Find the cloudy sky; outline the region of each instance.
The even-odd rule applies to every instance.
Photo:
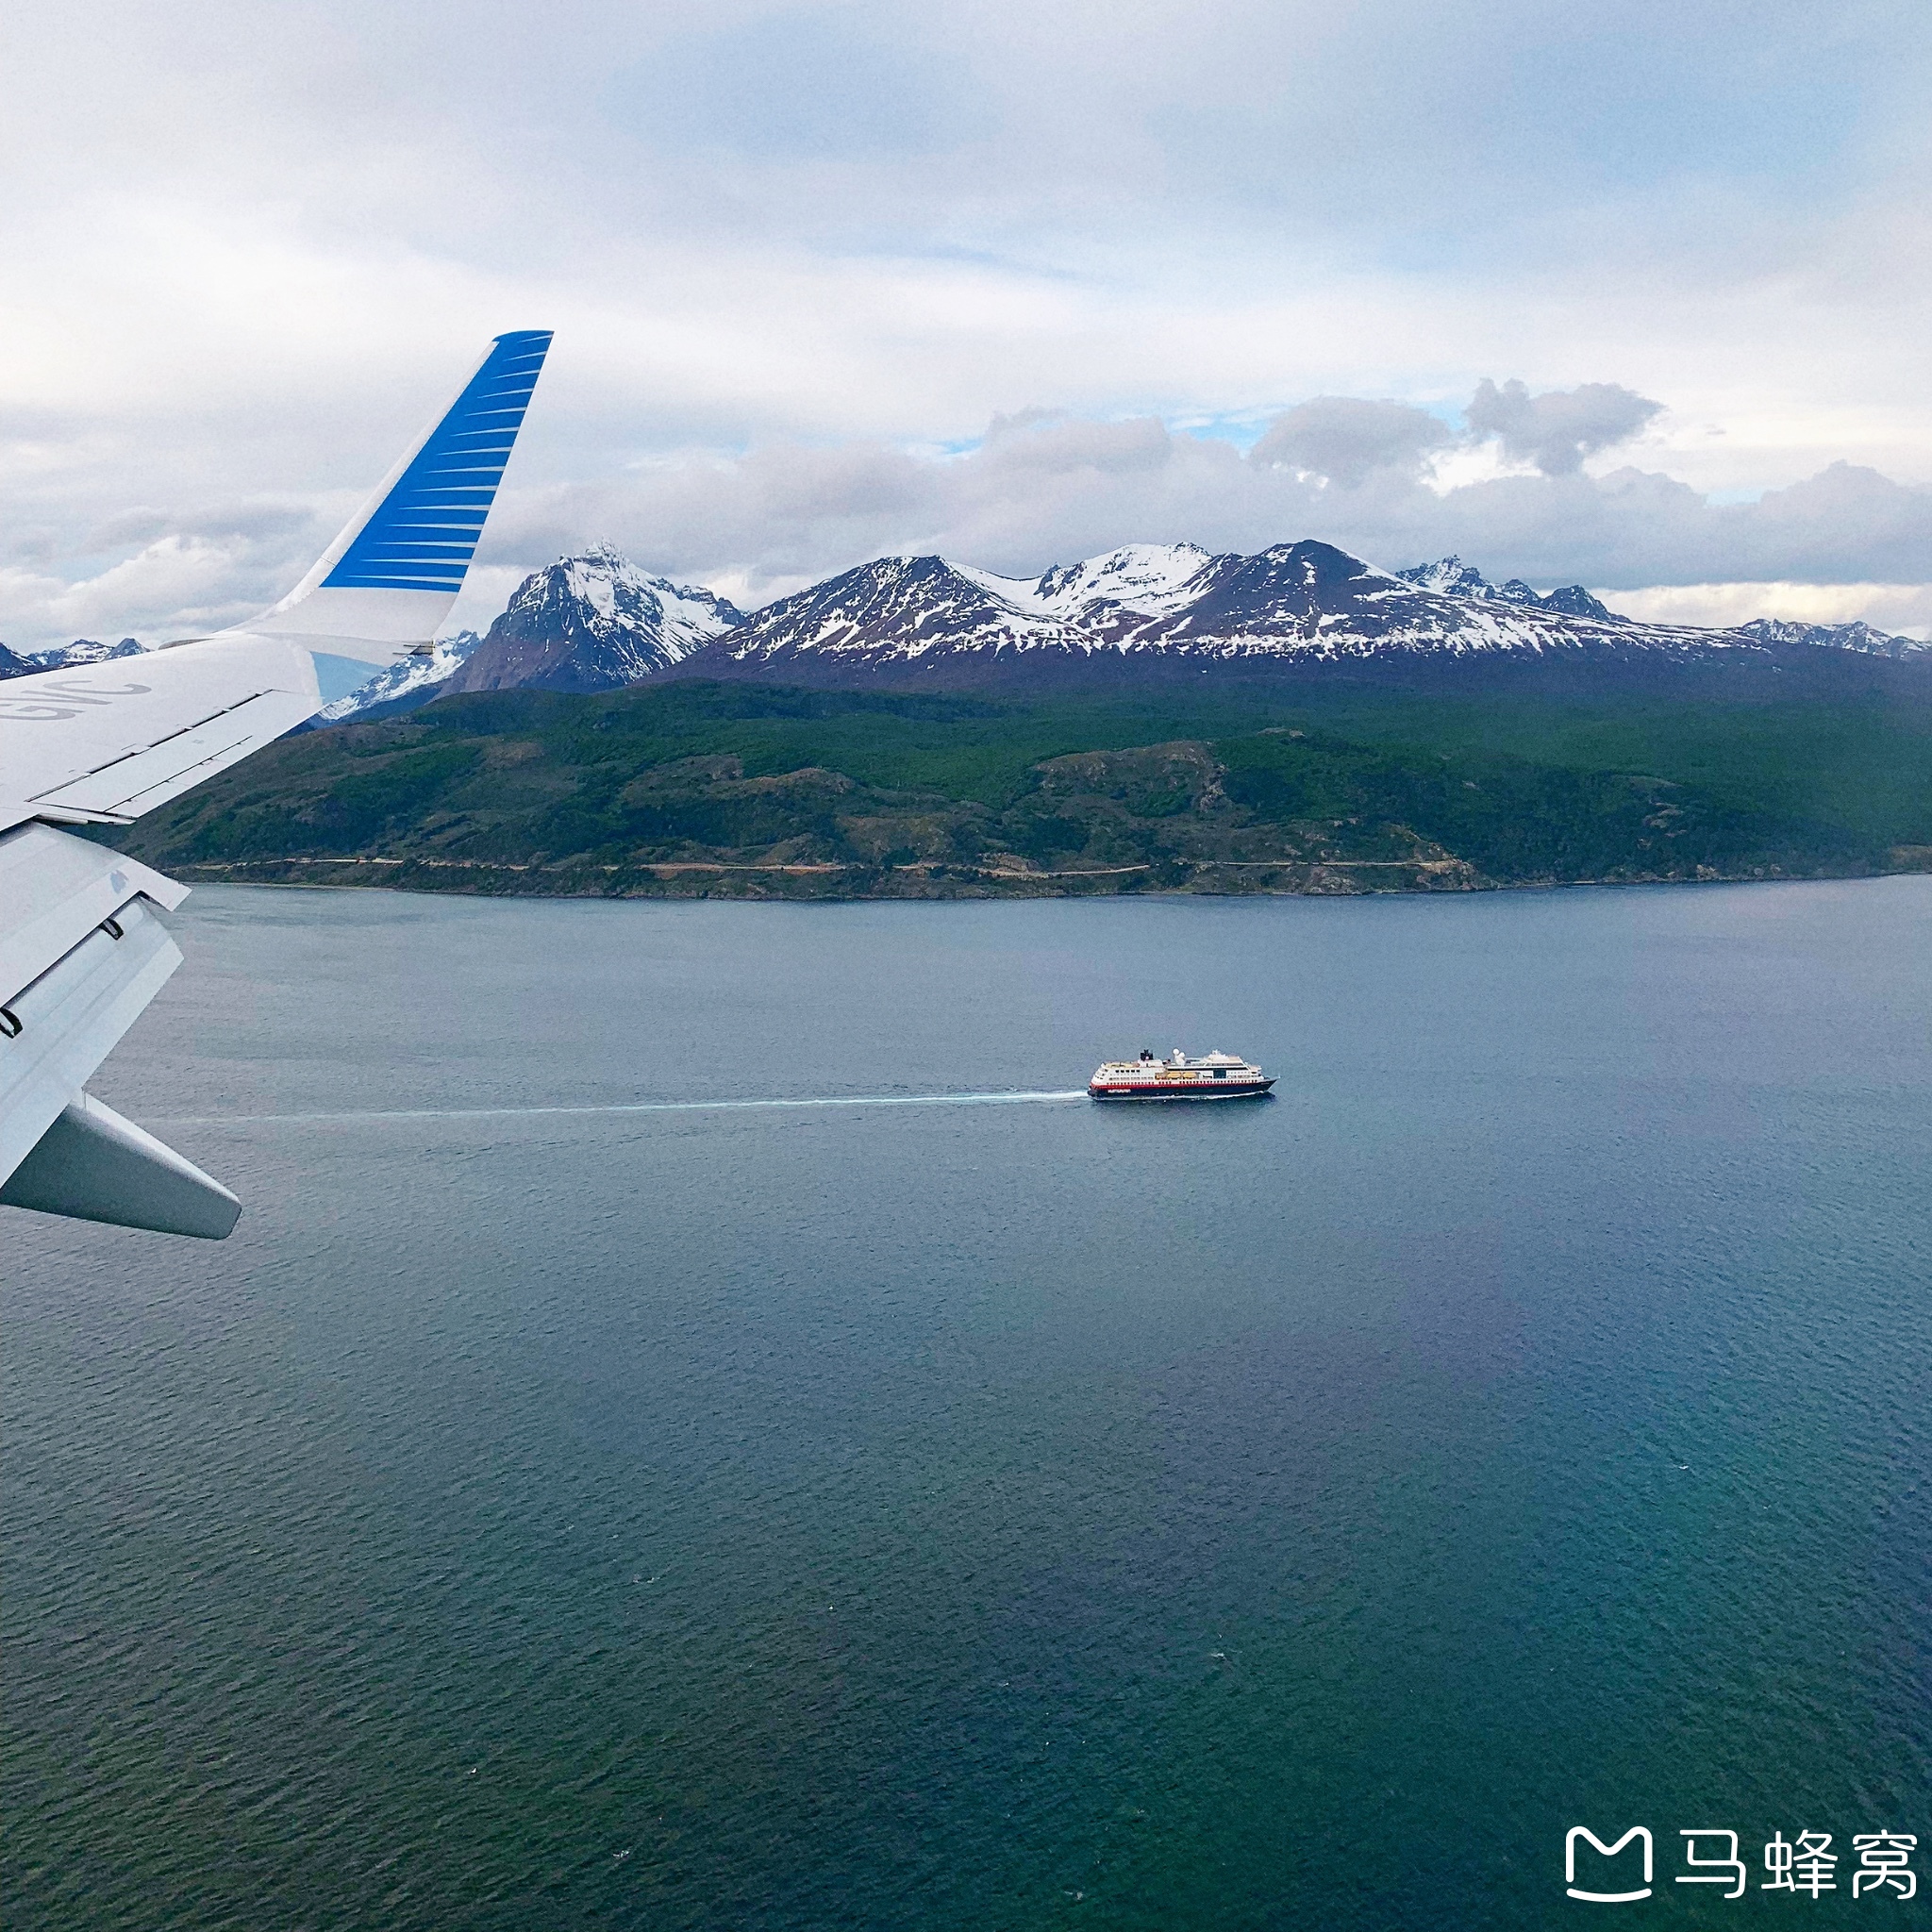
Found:
[[[1630,613],[1724,623],[1767,611],[1932,628],[1932,10],[1917,0],[963,0],[950,7],[570,0],[131,4],[7,0],[0,77],[0,638],[20,650],[83,636],[177,635],[243,617],[288,588],[497,331],[548,325],[558,337],[458,620],[487,618],[524,571],[601,538],[650,567],[757,602],[877,553],[919,549],[1016,574],[1137,540],[1245,549],[1315,534],[1391,567],[1457,550],[1494,575],[1591,585]]]

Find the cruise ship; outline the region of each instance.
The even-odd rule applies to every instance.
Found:
[[[1265,1096],[1275,1082],[1257,1066],[1240,1058],[1216,1050],[1193,1059],[1177,1047],[1167,1059],[1159,1059],[1144,1048],[1137,1060],[1102,1063],[1088,1085],[1090,1096],[1097,1100],[1215,1100]]]

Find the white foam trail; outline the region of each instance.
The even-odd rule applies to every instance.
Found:
[[[1005,1091],[913,1095],[860,1095],[553,1106],[399,1109],[157,1118],[156,1124],[181,1125],[272,1124],[476,1120],[521,1118],[609,1116],[665,1113],[854,1108],[969,1106],[1064,1102],[1088,1098],[1086,1089],[1044,1091]]]

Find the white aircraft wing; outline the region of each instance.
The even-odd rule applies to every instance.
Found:
[[[277,738],[321,708],[311,650],[379,660],[429,646],[459,591],[550,342],[547,331],[498,337],[457,398],[416,440],[367,504],[293,591],[271,609],[230,631],[134,657],[0,681],[0,1204],[158,1230],[221,1239],[241,1210],[229,1191],[85,1092],[85,1083],[182,958],[156,912],[179,905],[186,888],[57,825],[125,825]]]
[[[321,708],[314,664],[308,651],[278,639],[237,638],[192,642],[132,658],[0,681],[0,828],[38,818],[54,822],[126,824],[284,733]]]

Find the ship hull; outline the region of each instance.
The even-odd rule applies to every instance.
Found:
[[[1202,1082],[1197,1084],[1119,1084],[1110,1086],[1090,1085],[1090,1097],[1096,1101],[1173,1103],[1185,1102],[1209,1102],[1265,1097],[1275,1083],[1272,1077],[1264,1080],[1239,1083],[1231,1081]]]

